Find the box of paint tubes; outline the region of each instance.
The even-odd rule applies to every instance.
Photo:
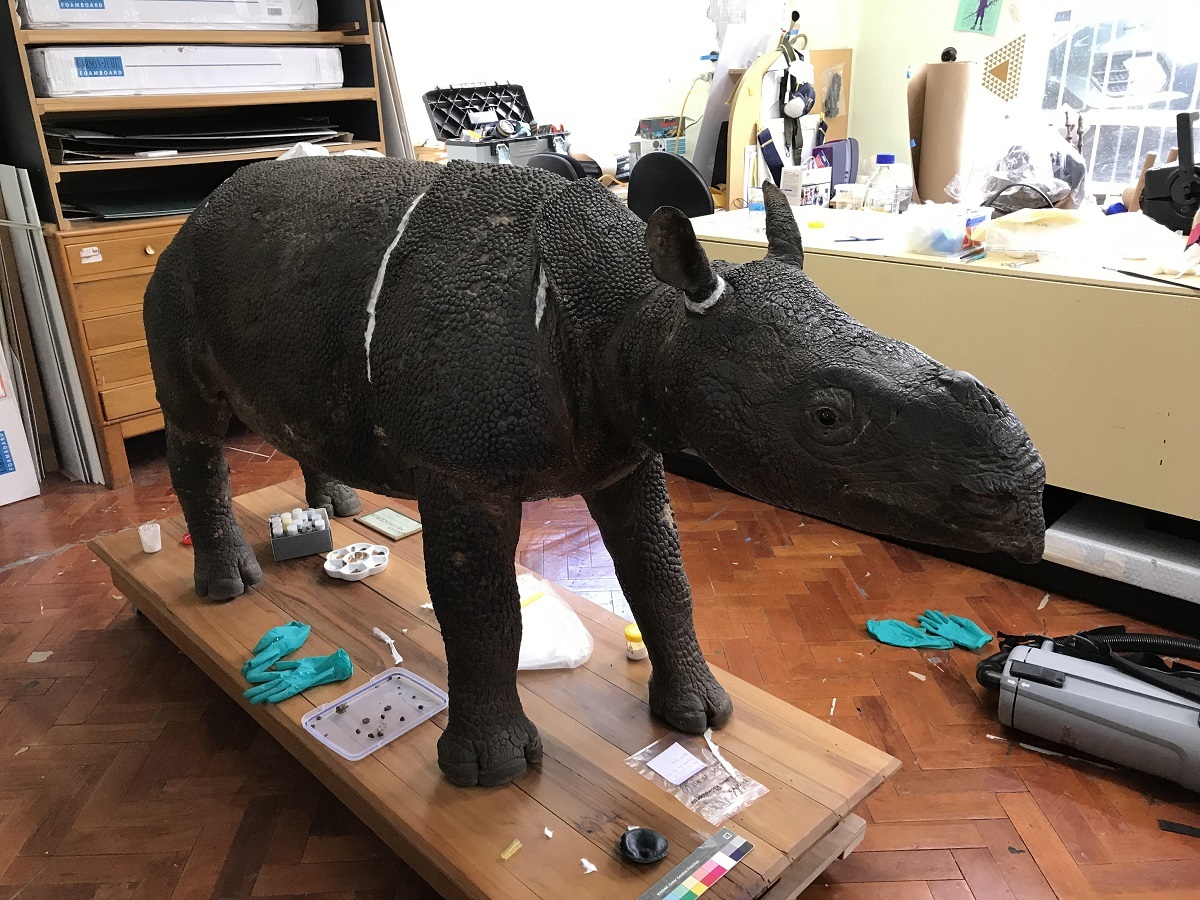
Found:
[[[269,518],[272,551],[275,561],[279,561],[333,551],[332,536],[326,511],[320,508],[296,508],[291,511],[273,514]]]

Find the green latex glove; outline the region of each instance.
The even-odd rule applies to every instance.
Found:
[[[309,657],[293,661],[280,661],[273,670],[249,672],[247,678],[254,686],[243,694],[253,704],[268,702],[277,703],[312,687],[344,680],[353,675],[353,665],[345,650],[340,649],[325,657]]]
[[[969,619],[955,615],[948,616],[940,611],[928,610],[918,617],[918,622],[927,630],[943,637],[963,648],[974,650],[981,648],[993,639],[992,635],[985,632]]]
[[[300,648],[308,637],[311,629],[309,625],[297,621],[293,621],[285,625],[268,630],[253,649],[254,656],[242,665],[242,673],[248,677],[251,672],[266,670],[275,664],[278,660]]]
[[[870,620],[865,624],[869,633],[882,643],[898,647],[915,648],[948,649],[953,646],[950,640],[929,633],[921,628],[916,628],[898,620]]]

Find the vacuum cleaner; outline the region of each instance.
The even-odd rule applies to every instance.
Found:
[[[1200,640],[1125,632],[1124,626],[1112,626],[1061,637],[1000,635],[1001,651],[979,663],[976,674],[980,685],[999,692],[999,718],[1002,724],[1084,753],[1167,779],[1192,790],[1200,792],[1200,670],[1180,663],[1180,659],[1200,662]]]

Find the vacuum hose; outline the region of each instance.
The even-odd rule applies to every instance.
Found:
[[[1151,652],[1167,656],[1195,661],[1200,661],[1200,641],[1192,639],[1152,634],[1085,634],[1088,640],[1095,644],[1106,646],[1114,652]]]
[[[1200,690],[1193,686],[1195,682],[1179,673],[1171,674],[1139,665],[1116,654],[1143,652],[1200,662],[1200,640],[1152,634],[1124,633],[1123,628],[1099,629],[1051,639],[1058,651],[1073,656],[1110,664],[1122,671],[1174,693],[1200,700]],[[1021,644],[1042,643],[1048,638],[1029,634],[1023,637],[1000,634],[1003,649],[977,664],[977,681],[988,690],[999,690],[1006,662],[1012,648]]]

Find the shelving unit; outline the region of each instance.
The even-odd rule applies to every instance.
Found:
[[[375,54],[372,0],[318,0],[318,31],[149,28],[22,29],[14,0],[4,0],[9,15],[0,14],[0,119],[8,133],[0,136],[1,160],[30,170],[48,239],[81,376],[86,385],[92,419],[110,487],[129,483],[123,440],[162,427],[141,322],[142,296],[158,256],[187,217],[177,215],[119,220],[71,219],[64,212],[74,198],[105,191],[153,192],[181,189],[203,196],[243,166],[278,156],[283,149],[249,149],[148,158],[58,162],[46,135],[47,128],[71,126],[104,130],[105,124],[136,122],[140,119],[229,114],[232,125],[238,115],[273,113],[326,119],[353,138],[329,148],[385,150]],[[36,97],[28,53],[38,47],[146,45],[337,46],[341,51],[344,87],[328,89],[158,95]]]
[[[174,44],[311,45],[317,44],[354,45],[371,43],[369,33],[359,33],[362,24],[355,22],[346,25],[345,30],[305,31],[220,30],[146,29],[78,29],[53,30],[49,29],[19,29],[17,36],[18,43],[31,46],[69,45]]]
[[[132,110],[158,110],[211,109],[233,107],[364,100],[377,100],[377,95],[373,88],[340,88],[282,92],[238,92],[173,95],[133,95],[102,97],[39,98],[34,103],[39,114],[56,113],[104,113]]]

